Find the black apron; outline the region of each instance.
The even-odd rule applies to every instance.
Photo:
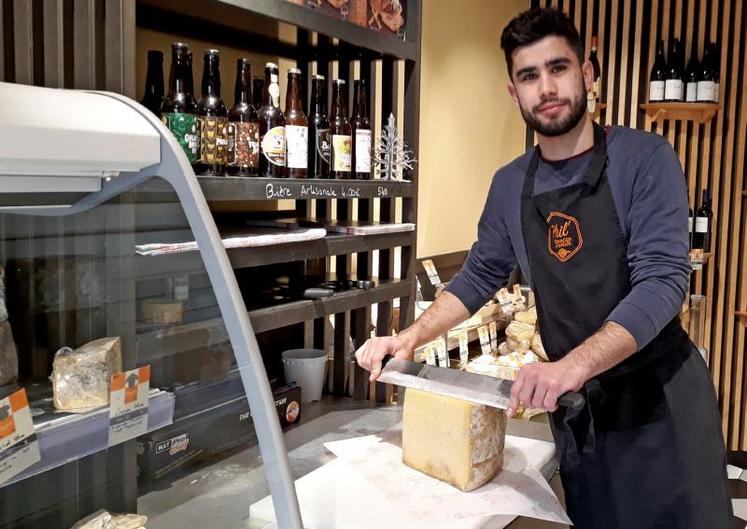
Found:
[[[652,342],[614,368],[588,381],[582,389],[588,403],[580,412],[569,413],[563,407],[551,415],[551,425],[555,439],[567,509],[575,527],[582,529],[732,529],[733,520],[727,486],[725,449],[715,394],[706,364],[675,317]],[[601,328],[607,316],[631,290],[626,238],[620,224],[606,175],[607,154],[605,132],[595,124],[593,156],[580,183],[534,196],[534,182],[539,160],[539,147],[535,150],[524,181],[521,211],[522,227],[538,312],[539,331],[550,360],[558,360]]]

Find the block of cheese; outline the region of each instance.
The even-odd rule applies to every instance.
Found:
[[[514,320],[519,322],[528,324],[533,326],[536,325],[537,319],[537,312],[536,307],[533,307],[525,311],[515,312],[513,316]]]
[[[549,361],[549,358],[546,353],[543,346],[539,332],[532,338],[531,349],[539,358],[545,361]]]
[[[403,463],[430,476],[446,482],[465,492],[473,490],[492,480],[501,469],[506,429],[506,414],[503,410],[418,390],[408,389],[405,396],[403,415]]]
[[[166,324],[177,324],[182,322],[183,316],[183,302],[178,300],[168,299],[145,299],[141,304],[144,321],[149,323]]]
[[[0,385],[10,384],[16,382],[18,377],[18,358],[9,320],[0,322]]]
[[[77,522],[71,529],[140,529],[148,520],[147,516],[132,514],[112,515],[107,511],[102,509]]]
[[[121,341],[119,337],[108,337],[92,341],[77,349],[63,348],[56,354],[53,363],[52,381],[54,405],[56,409],[66,411],[84,411],[90,408],[109,404],[110,381],[111,375],[122,371]]]

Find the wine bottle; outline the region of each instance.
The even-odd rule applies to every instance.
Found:
[[[660,40],[657,46],[657,51],[650,75],[649,94],[649,102],[660,102],[664,100],[665,92],[666,70],[666,62],[664,52],[664,44],[663,40]]]
[[[684,98],[684,84],[683,86],[684,74],[682,65],[681,48],[679,39],[674,38],[671,44],[668,56],[665,85],[665,93],[664,100],[668,102],[681,102]]]
[[[710,252],[711,246],[711,225],[713,213],[711,207],[711,198],[709,190],[705,189],[703,193],[702,203],[695,213],[695,222],[692,245],[694,249],[702,249],[705,253]]]
[[[706,103],[710,103],[714,101],[714,90],[715,86],[714,77],[714,73],[712,69],[712,48],[710,43],[706,42],[704,46],[704,52],[700,66],[696,96],[697,102]]]
[[[713,76],[713,93],[712,102],[717,103],[719,102],[720,92],[720,53],[718,44],[714,43],[711,46],[711,69]]]
[[[589,56],[589,60],[593,68],[593,83],[591,91],[587,94],[587,106],[590,113],[594,112],[596,108],[596,104],[600,101],[601,93],[601,69],[597,54],[597,47],[598,41],[596,36],[592,36],[591,41],[591,51]]]
[[[693,40],[692,42],[690,58],[688,62],[685,74],[685,89],[686,95],[685,100],[688,102],[697,102],[697,85],[699,77],[700,64],[698,60],[696,34],[693,32]]]

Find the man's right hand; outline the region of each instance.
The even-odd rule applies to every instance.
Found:
[[[382,360],[387,356],[392,356],[396,358],[410,361],[413,359],[414,349],[413,345],[402,336],[391,337],[385,336],[368,339],[355,353],[358,365],[370,372],[370,376],[369,380],[373,382],[379,377],[382,367]]]

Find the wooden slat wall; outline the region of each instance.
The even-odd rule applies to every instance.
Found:
[[[606,124],[624,125],[658,133],[666,137],[677,151],[685,172],[691,206],[695,209],[704,188],[709,188],[713,195],[712,257],[703,270],[693,273],[690,293],[706,295],[703,343],[708,352],[708,361],[717,391],[728,448],[734,451],[747,451],[747,405],[743,404],[746,383],[744,354],[746,317],[740,318],[735,312],[747,310],[747,223],[745,219],[745,145],[747,141],[747,113],[743,66],[747,47],[747,11],[742,0],[533,0],[532,5],[562,8],[576,23],[588,51],[592,34],[600,36],[599,58],[604,77],[602,98],[609,105],[599,120]],[[647,101],[648,79],[657,40],[677,37],[684,41],[688,59],[694,31],[697,35],[698,54],[702,57],[704,38],[720,43],[721,55],[720,101],[723,107],[712,121],[704,125],[685,122],[654,123],[640,110],[639,104]]]

